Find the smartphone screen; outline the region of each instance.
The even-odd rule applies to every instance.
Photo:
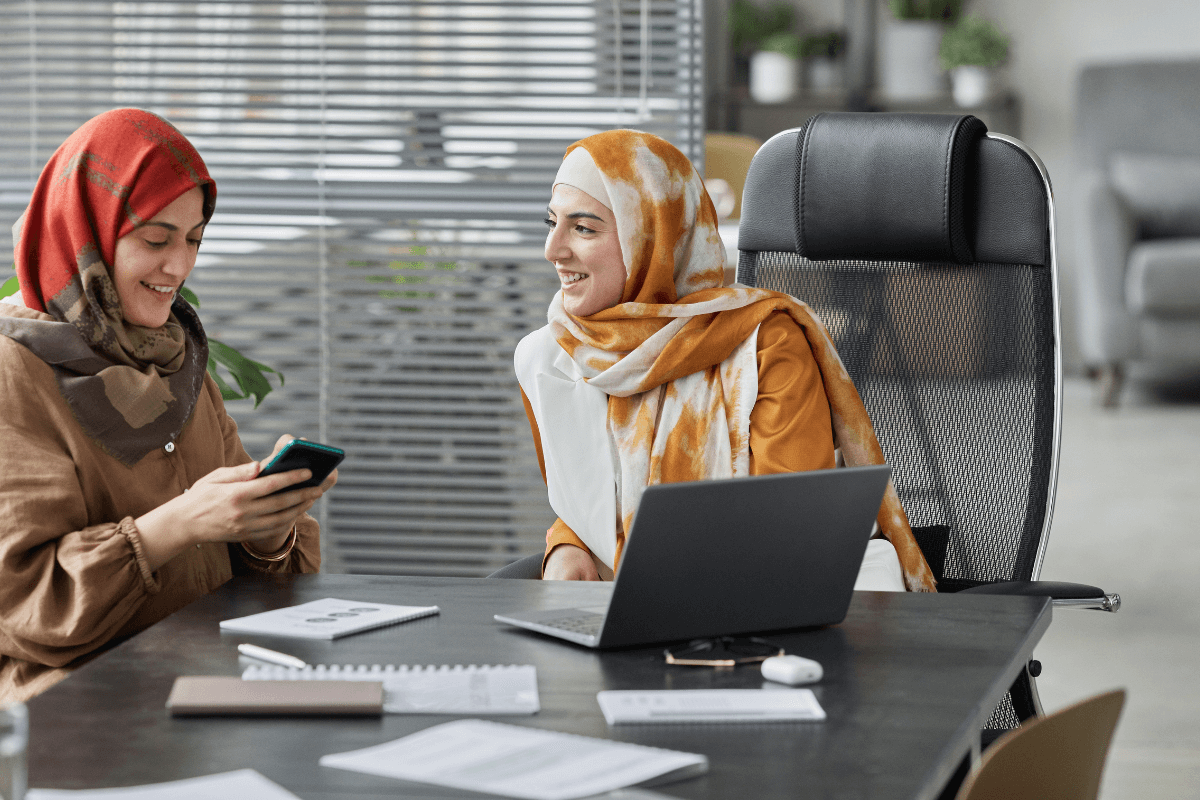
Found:
[[[277,474],[297,469],[308,468],[313,476],[308,480],[293,484],[272,494],[276,494],[301,488],[316,486],[323,482],[344,458],[344,451],[340,448],[300,439],[294,439],[287,443],[265,468],[259,473],[259,477]]]

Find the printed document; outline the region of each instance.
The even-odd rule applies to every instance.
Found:
[[[331,598],[326,598],[294,606],[223,621],[219,624],[222,631],[307,638],[330,639],[403,622],[439,613],[438,606],[407,606],[361,601],[350,601]]]
[[[397,740],[361,750],[323,756],[320,765],[395,778],[531,800],[569,800],[607,792],[658,778],[658,782],[703,774],[709,765],[706,756],[482,720],[468,719],[441,724]]]

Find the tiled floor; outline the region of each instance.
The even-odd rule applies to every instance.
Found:
[[[1138,387],[1126,392],[1122,408],[1109,412],[1094,405],[1089,383],[1069,380],[1065,392],[1062,460],[1054,521],[1042,579],[1085,582],[1122,594],[1120,613],[1059,610],[1035,654],[1045,668],[1037,684],[1047,712],[1115,686],[1127,688],[1128,698],[1110,754],[1101,800],[1128,800],[1200,797],[1200,604],[1197,600],[1200,564],[1200,397],[1166,399]]]

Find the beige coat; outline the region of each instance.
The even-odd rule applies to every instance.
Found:
[[[238,575],[255,572],[318,572],[320,562],[318,524],[306,515],[299,524],[297,546],[290,557],[276,565],[255,561],[238,546],[215,542],[191,548],[151,573],[133,519],[176,497],[213,469],[250,462],[213,380],[207,376],[192,417],[181,432],[173,452],[154,450],[130,469],[101,451],[82,431],[58,389],[51,368],[19,343],[0,335],[0,703],[30,697],[51,686],[98,651],[144,629]],[[16,306],[0,305],[0,315],[52,320],[48,315]]]

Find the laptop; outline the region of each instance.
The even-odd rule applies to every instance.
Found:
[[[495,614],[495,620],[593,648],[608,648],[835,624],[844,619],[890,473],[890,467],[883,465],[647,486],[631,527],[608,606]]]

